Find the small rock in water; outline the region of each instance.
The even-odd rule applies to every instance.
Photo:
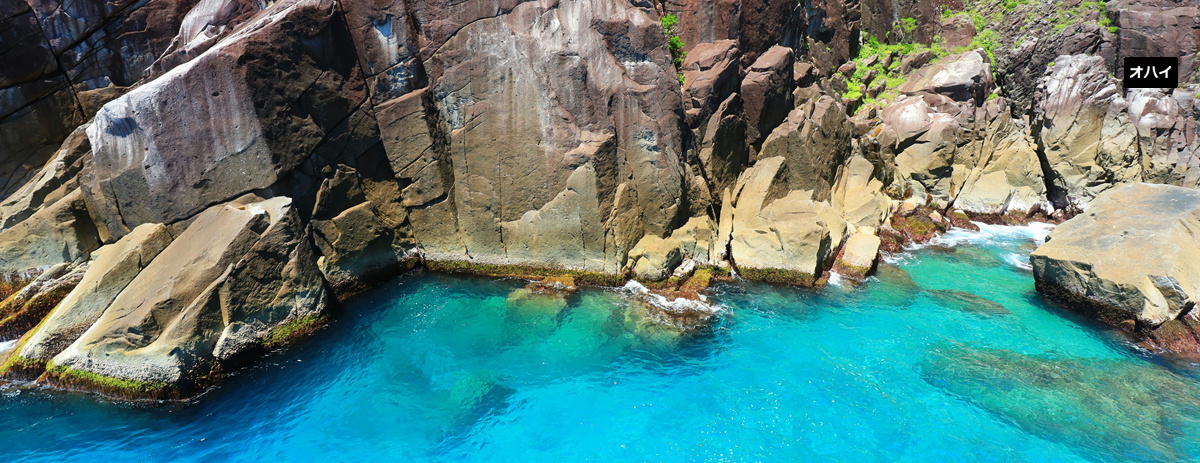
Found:
[[[561,276],[557,277],[546,277],[541,280],[531,282],[525,287],[533,293],[546,294],[553,294],[568,295],[575,292],[578,288],[575,279],[569,276]]]

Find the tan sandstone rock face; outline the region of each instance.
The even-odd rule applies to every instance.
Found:
[[[310,244],[304,238],[299,216],[286,196],[263,201],[250,197],[208,209],[137,274],[112,301],[89,330],[52,360],[53,370],[68,382],[73,376],[89,374],[186,390],[197,378],[250,347],[264,343],[283,324],[319,315],[325,307],[325,293]]]
[[[21,358],[44,362],[48,361],[77,339],[97,320],[113,300],[171,241],[173,237],[166,227],[160,224],[145,224],[134,229],[130,234],[113,244],[102,247],[93,253],[91,261],[78,286],[60,302],[58,306],[26,342],[18,354]]]
[[[1045,184],[1035,145],[1025,126],[1009,117],[1008,102],[1002,97],[989,98],[993,89],[989,67],[977,50],[943,59],[922,69],[901,89],[905,94],[882,110],[879,125],[869,130],[866,139],[869,152],[876,152],[881,162],[890,167],[889,193],[896,198],[914,198],[920,203],[942,208],[954,207],[971,213],[995,215],[1011,212],[1027,212],[1037,207],[1048,207]]]
[[[93,224],[87,217],[88,213],[82,193],[77,189],[53,203],[45,205],[24,220],[0,232],[0,265],[5,272],[22,271],[47,267],[62,263],[72,263],[85,258],[89,252],[99,247],[99,239]]]
[[[662,238],[652,235],[647,235],[638,242],[630,252],[629,259],[633,266],[631,270],[637,279],[643,281],[658,281],[666,279],[681,262],[680,244],[679,240]]]
[[[841,243],[846,224],[837,212],[826,202],[814,201],[810,191],[788,189],[786,160],[783,156],[763,159],[744,173],[736,188],[723,207],[721,231],[727,234],[730,252],[739,272],[747,278],[778,282],[811,285],[822,273],[830,253]],[[731,211],[726,218],[725,210]]]
[[[626,253],[644,234],[666,235],[680,218],[685,181],[681,160],[678,83],[659,25],[646,10],[620,0],[565,0],[549,11],[534,3],[519,3],[502,16],[467,23],[426,56],[425,62],[433,87],[433,99],[448,133],[446,170],[454,184],[447,199],[413,214],[413,232],[423,253],[431,259],[567,267],[615,273],[623,266]]]
[[[1200,243],[1196,235],[1200,227],[1200,191],[1164,185],[1133,184],[1110,190],[1100,195],[1084,213],[1060,225],[1030,257],[1039,291],[1076,303],[1078,307],[1106,321],[1129,329],[1133,323],[1142,328],[1152,328],[1174,319],[1193,305],[1200,293]]]
[[[833,267],[833,271],[848,277],[858,280],[864,279],[873,272],[879,257],[879,252],[881,241],[879,237],[872,233],[859,232],[851,235],[846,241]]]
[[[1100,179],[1109,178],[1120,181],[1135,181],[1141,170],[1134,151],[1127,151],[1134,156],[1113,155],[1107,150],[1102,154],[1104,140],[1113,138],[1115,134],[1105,132],[1105,120],[1114,102],[1120,98],[1115,82],[1110,79],[1100,57],[1082,55],[1060,56],[1039,83],[1038,131],[1047,162],[1054,176],[1051,180],[1056,189],[1054,201],[1061,207],[1081,208],[1112,184]],[[1107,124],[1109,129],[1123,130],[1112,124]]]

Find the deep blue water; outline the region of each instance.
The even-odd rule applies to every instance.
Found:
[[[1137,355],[1114,334],[1041,301],[1021,258],[1033,248],[1031,229],[993,229],[991,233],[951,236],[957,247],[915,250],[866,285],[843,285],[814,290],[745,283],[718,286],[711,299],[725,309],[721,323],[710,333],[681,337],[641,322],[622,290],[585,289],[557,305],[516,306],[507,299],[524,282],[429,275],[405,276],[345,306],[332,327],[242,373],[194,405],[144,406],[108,403],[88,396],[14,389],[0,395],[0,462],[23,461],[663,461],[898,461],[927,462],[1018,461],[1180,461],[1200,457],[1200,385],[1189,370]]]

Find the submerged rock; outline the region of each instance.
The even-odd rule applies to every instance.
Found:
[[[650,291],[635,282],[631,282],[624,289],[630,293],[630,315],[640,320],[671,329],[681,333],[699,332],[713,327],[719,320],[720,309],[706,302],[698,293]]]
[[[1034,435],[1071,446],[1091,459],[1099,461],[1183,461],[1195,458],[1194,449],[1174,444],[1174,436],[1200,431],[1200,390],[1184,379],[1160,367],[1123,360],[1052,359],[1005,350],[961,345],[946,345],[930,351],[921,365],[921,376],[929,383],[956,395]]]
[[[1010,311],[1001,304],[968,292],[955,290],[927,290],[931,300],[938,306],[967,313],[973,313],[987,316],[1010,315]]]

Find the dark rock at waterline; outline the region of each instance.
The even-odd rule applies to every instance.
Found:
[[[1200,339],[1187,315],[1194,310],[1195,297],[1200,296],[1200,267],[1196,264],[1200,249],[1194,230],[1200,228],[1200,191],[1165,185],[1134,184],[1107,191],[1090,204],[1087,212],[1060,225],[1030,257],[1037,288],[1042,294],[1066,302],[1070,307],[1134,334],[1148,347],[1158,351],[1195,357],[1200,354]]]
[[[1128,361],[1085,359],[1053,359],[1004,350],[962,345],[946,345],[932,349],[921,365],[921,375],[928,383],[952,393],[1032,434],[1073,447],[1085,457],[1098,461],[1181,461],[1194,459],[1193,449],[1174,445],[1174,436],[1200,430],[1200,388],[1161,367]]]
[[[930,298],[938,306],[958,311],[989,316],[1008,315],[1012,313],[1001,304],[968,292],[953,290],[926,290]]]

